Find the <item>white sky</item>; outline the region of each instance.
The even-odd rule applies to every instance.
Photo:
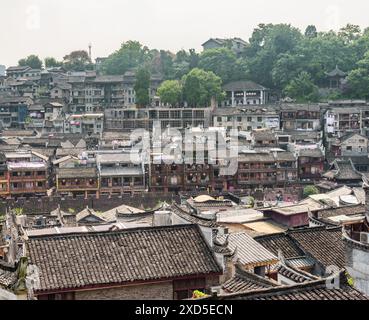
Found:
[[[86,49],[91,41],[93,48],[93,57],[105,56],[119,48],[121,43],[128,40],[137,40],[151,48],[166,49],[176,52],[181,49],[194,48],[199,51],[202,43],[211,37],[240,37],[248,40],[254,28],[260,23],[290,23],[303,31],[308,24],[315,24],[320,31],[336,29],[350,22],[365,27],[369,26],[368,16],[369,2],[364,0],[205,0],[34,0],[0,0],[0,64],[11,65],[16,64],[19,59],[31,54],[38,54],[41,58],[53,56],[59,59],[73,50]]]

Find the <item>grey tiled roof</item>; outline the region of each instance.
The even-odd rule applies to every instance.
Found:
[[[294,230],[290,230],[284,233],[268,236],[255,237],[255,240],[262,244],[266,248],[277,255],[278,250],[281,250],[286,259],[301,257],[306,256],[311,257],[321,264],[325,267],[333,265],[343,269],[345,265],[344,248],[342,238],[342,231],[341,227],[333,228],[328,228],[324,226],[322,227],[306,228]]]
[[[218,223],[216,221],[210,220],[206,220],[194,215],[193,215],[176,204],[173,204],[171,208],[172,212],[181,218],[189,222],[189,223],[196,224],[200,226],[202,226],[210,228],[215,228],[219,227]]]
[[[345,265],[345,261],[344,246],[342,238],[342,227],[334,228],[316,227],[318,228],[309,228],[289,232],[289,236],[298,242],[299,246],[306,252],[326,267],[331,266],[336,266],[342,269]]]
[[[344,300],[368,300],[369,298],[352,288],[347,286],[342,286],[341,288],[333,289],[329,289],[326,287],[325,280],[320,281],[316,281],[293,285],[291,286],[284,286],[272,288],[261,289],[244,293],[228,295],[228,296],[219,297],[219,299],[226,300],[275,300],[298,301],[318,301],[325,300],[329,301]]]
[[[269,235],[264,236],[256,237],[254,239],[275,255],[278,255],[278,251],[281,250],[285,258],[288,259],[304,256],[304,252],[302,250],[293,240],[284,233]]]
[[[98,233],[47,236],[31,238],[26,244],[30,263],[36,265],[40,270],[40,286],[37,291],[49,291],[65,289],[81,289],[88,286],[105,286],[132,283],[136,281],[151,281],[176,278],[180,277],[211,274],[218,274],[222,272],[213,255],[202,236],[200,229],[194,225],[155,228],[144,228]]]
[[[280,264],[276,269],[280,275],[282,275],[287,278],[295,282],[296,283],[301,283],[308,282],[313,280],[317,280],[317,277],[311,275],[307,273],[287,266],[283,264]]]
[[[277,256],[272,253],[266,249],[246,233],[235,233],[225,236],[219,237],[219,241],[226,241],[227,237],[229,242],[228,248],[232,250],[232,251],[237,250],[237,258],[239,259],[239,263],[243,265],[256,267],[261,266],[270,265],[276,263],[278,260]]]
[[[80,168],[76,167],[78,168],[66,168],[58,169],[57,171],[57,175],[61,178],[96,178],[97,176],[97,169],[95,168]]]
[[[225,85],[224,84],[223,90],[226,91],[240,91],[259,90],[268,90],[265,87],[252,81],[236,81],[234,82],[229,83]]]
[[[0,261],[0,288],[9,288],[16,283],[17,279],[18,280],[16,267],[14,266],[9,265],[3,261]]]
[[[225,292],[230,293],[243,292],[255,290],[260,289],[274,287],[278,284],[270,281],[270,280],[261,277],[253,273],[248,272],[238,269],[234,277],[227,281],[222,285],[222,288]]]

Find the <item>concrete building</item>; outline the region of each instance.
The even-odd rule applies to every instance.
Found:
[[[160,106],[162,107],[149,107],[145,108],[129,107],[111,108],[105,110],[105,118],[106,130],[111,131],[130,131],[136,129],[143,129],[150,130],[153,128],[154,122],[158,121],[162,129],[170,128],[181,129],[200,126],[207,128],[211,126],[211,108],[173,108]]]
[[[304,104],[306,105],[290,104],[283,104],[280,106],[281,118],[281,129],[285,131],[319,131],[321,128],[321,115],[320,111],[321,109],[319,105],[312,105]]]
[[[97,113],[99,114],[82,114],[72,115],[68,116],[65,122],[65,133],[84,134],[92,133],[97,134],[102,134],[104,127],[104,114]]]
[[[252,106],[254,107],[249,107],[241,108],[243,107],[229,108],[217,108],[213,115],[213,127],[224,127],[228,129],[232,128],[244,131],[250,131],[258,129],[266,128],[273,129],[279,129],[280,125],[280,118],[279,113],[275,110],[271,108],[265,109],[262,107]]]
[[[230,48],[234,53],[238,55],[242,53],[246,47],[248,43],[240,38],[220,39],[222,38],[210,38],[209,40],[202,44],[203,49],[205,50],[223,48]]]
[[[226,107],[232,107],[254,105],[263,105],[268,103],[269,99],[269,90],[263,86],[255,83],[251,81],[235,81],[227,84],[223,86],[223,89],[226,93],[226,99],[221,104],[221,106]]]

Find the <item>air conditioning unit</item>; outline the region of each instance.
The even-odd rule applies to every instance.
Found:
[[[360,232],[360,242],[365,244],[369,244],[369,233],[362,232],[361,234]]]

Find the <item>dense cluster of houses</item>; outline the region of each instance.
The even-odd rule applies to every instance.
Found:
[[[204,299],[281,300],[367,300],[369,293],[369,274],[365,263],[369,258],[369,144],[369,104],[364,101],[337,101],[313,104],[296,104],[289,101],[274,102],[271,92],[263,86],[249,81],[241,81],[225,84],[226,99],[209,107],[171,106],[161,102],[156,91],[162,81],[161,75],[152,75],[150,83],[150,104],[145,107],[136,106],[135,72],[112,76],[100,75],[98,71],[68,72],[61,67],[38,70],[27,67],[9,67],[0,79],[0,299],[78,300],[85,299],[192,299],[195,291],[203,292]],[[343,76],[338,67],[328,75],[330,87],[340,87]],[[205,49],[227,45],[223,39],[211,39],[203,45]],[[134,129],[148,129],[150,145],[145,144],[145,136],[131,135]],[[243,40],[235,38],[230,44],[237,54],[243,51]],[[305,186],[315,186],[318,194],[302,195]],[[150,195],[156,203],[148,205],[145,200]],[[237,129],[234,136],[228,136],[231,129]],[[158,131],[161,139],[154,140]]]
[[[369,189],[342,187],[330,193],[312,196],[299,204],[306,217],[305,221],[301,221],[298,228],[289,228],[288,224],[278,223],[272,213],[249,204],[249,197],[239,194],[226,192],[194,196],[188,193],[181,193],[179,201],[169,204],[165,202],[159,203],[156,208],[146,209],[123,204],[115,207],[106,202],[106,209],[101,211],[88,207],[77,213],[58,206],[53,210],[36,214],[9,209],[6,215],[6,221],[1,225],[0,250],[0,299],[77,300],[104,299],[169,300],[194,299],[194,291],[202,293],[201,299],[240,300],[367,300],[369,292],[368,272],[365,264],[361,262],[368,258],[368,217]]]

